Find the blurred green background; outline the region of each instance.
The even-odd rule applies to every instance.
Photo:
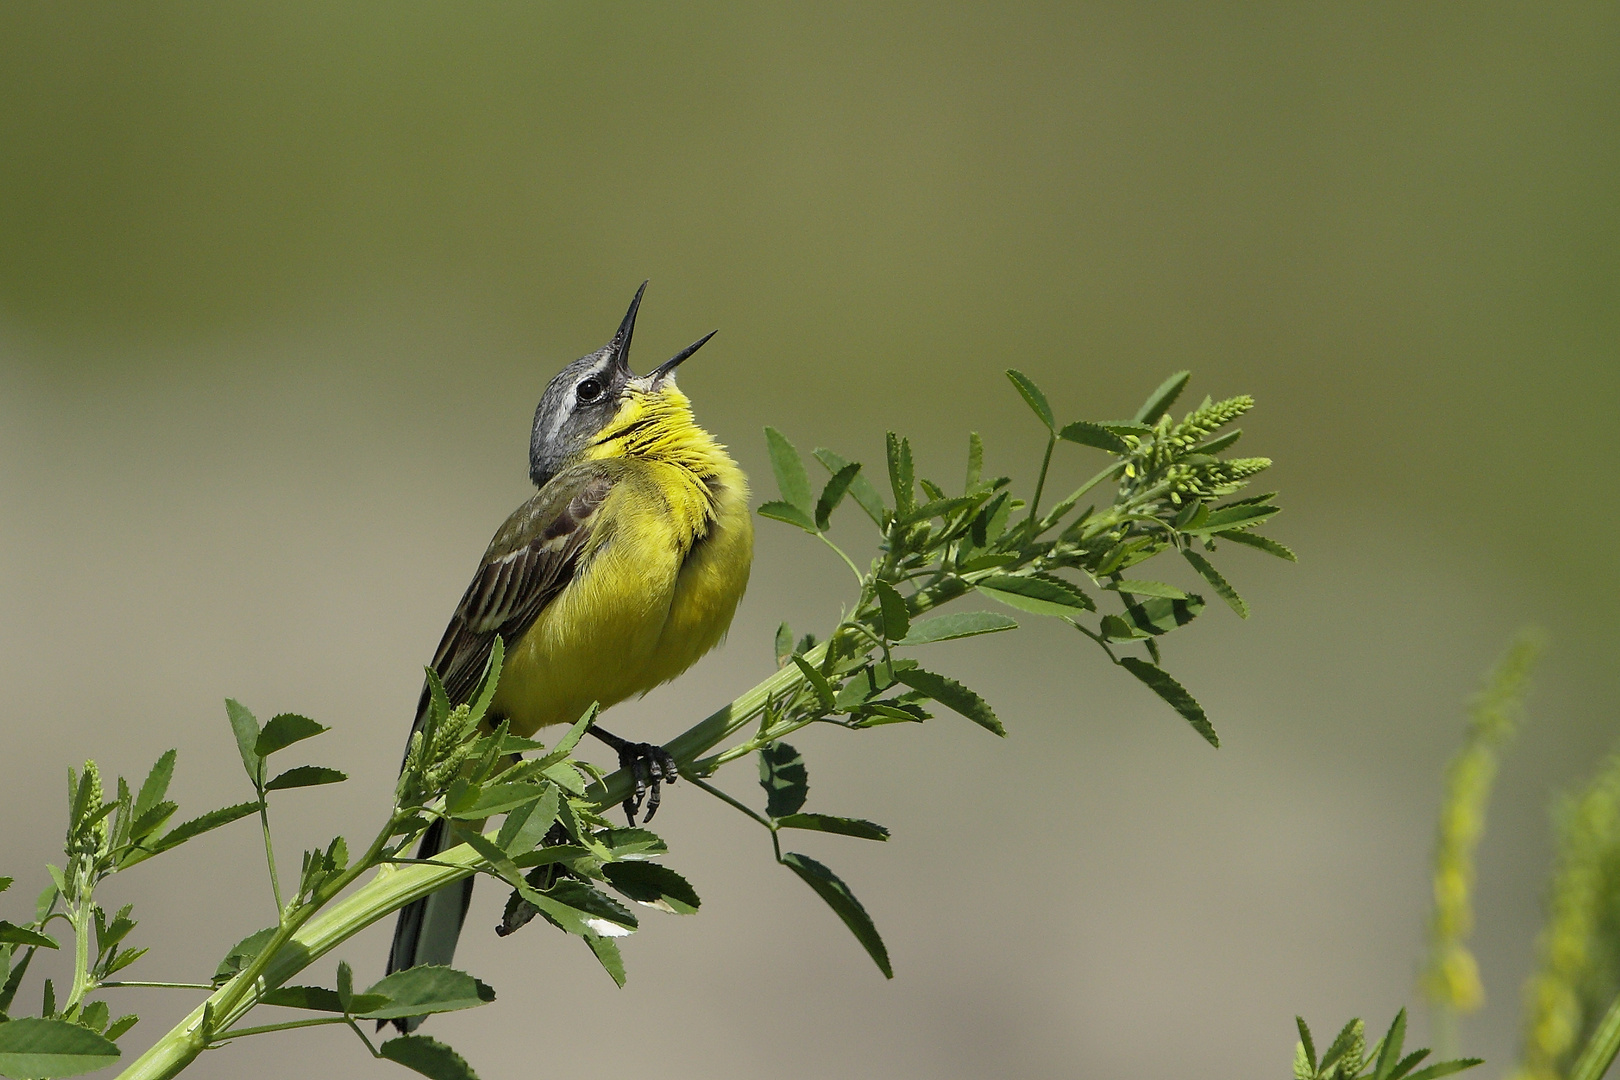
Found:
[[[128,775],[174,744],[183,811],[240,799],[221,698],[334,723],[317,758],[354,776],[342,789],[289,796],[278,816],[284,852],[370,829],[388,792],[424,663],[489,534],[525,495],[527,428],[536,397],[559,365],[605,342],[637,283],[652,278],[636,344],[643,367],[716,326],[722,333],[681,375],[701,415],[768,490],[761,425],[874,462],[885,427],[913,435],[925,474],[956,482],[968,428],[985,433],[994,467],[1031,477],[1040,440],[1000,369],[1030,372],[1066,418],[1126,415],[1169,370],[1194,368],[1193,394],[1256,394],[1243,449],[1273,456],[1288,512],[1269,530],[1303,555],[1297,568],[1228,545],[1223,566],[1257,611],[1246,625],[1216,608],[1169,643],[1167,662],[1203,698],[1226,741],[1219,753],[1059,626],[942,647],[937,661],[991,698],[1012,732],[1005,744],[946,716],[919,730],[806,734],[815,809],[871,817],[896,829],[887,847],[833,839],[801,845],[843,872],[887,936],[899,977],[885,984],[830,914],[769,857],[753,827],[694,791],[676,789],[659,821],[706,904],[695,919],[653,918],[626,950],[632,982],[617,992],[580,947],[540,928],[496,941],[497,890],[481,889],[459,961],[498,987],[500,1004],[431,1023],[487,1076],[593,1071],[690,1076],[1256,1076],[1287,1070],[1296,1011],[1320,1028],[1414,1004],[1439,769],[1460,733],[1460,704],[1517,625],[1536,619],[1555,636],[1524,738],[1509,754],[1481,862],[1478,948],[1491,1003],[1463,1034],[1499,1075],[1512,1055],[1550,849],[1545,807],[1612,745],[1617,701],[1615,409],[1620,403],[1620,9],[1611,4],[1103,5],[9,4],[0,10],[0,677],[6,690],[3,870],[27,876],[57,849],[62,769],[91,754]],[[777,621],[820,630],[838,611],[846,575],[818,544],[763,520],[753,583],[726,648],[678,683],[620,711],[616,728],[664,738],[762,677]],[[272,912],[250,830],[241,825],[113,886],[143,916],[141,979],[194,979]],[[198,1076],[271,1076],[321,1061],[354,1076],[397,1072],[326,1031],[239,1045],[203,1059]],[[142,1046],[187,1008],[189,995],[139,992]],[[343,951],[365,978],[381,970],[383,929]],[[1057,486],[1095,465],[1070,447]]]

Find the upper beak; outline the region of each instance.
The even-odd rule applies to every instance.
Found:
[[[649,381],[655,385],[672,374],[676,368],[695,353],[714,336],[717,331],[711,331],[658,367],[649,376]]]
[[[615,363],[623,368],[627,373],[630,369],[628,359],[631,341],[640,304],[648,282],[644,281],[638,289],[620,326],[609,344]]]

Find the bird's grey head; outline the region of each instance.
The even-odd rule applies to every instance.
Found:
[[[647,283],[641,283],[616,333],[606,346],[567,365],[549,384],[537,406],[531,440],[530,475],[537,487],[543,486],[559,469],[587,449],[615,419],[628,393],[655,391],[673,378],[674,369],[712,337],[710,333],[645,376],[635,376],[628,363],[629,352],[637,314]]]

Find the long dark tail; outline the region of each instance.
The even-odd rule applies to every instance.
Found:
[[[458,938],[466,917],[474,885],[474,877],[468,877],[407,905],[398,915],[387,970],[388,974],[423,964],[449,965],[453,959]],[[425,833],[417,851],[417,859],[428,859],[449,847],[444,820],[436,820]],[[402,1032],[411,1032],[423,1022],[424,1015],[390,1021]]]

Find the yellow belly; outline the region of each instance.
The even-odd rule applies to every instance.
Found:
[[[719,487],[713,519],[702,538],[694,538],[690,524],[706,516],[709,508],[683,505],[678,489],[658,470],[674,467],[648,464],[622,479],[601,509],[579,570],[518,641],[510,643],[492,711],[509,719],[513,733],[526,736],[544,726],[575,721],[593,701],[606,708],[676,677],[722,640],[746,586],[751,563],[752,532],[744,476],[732,465]]]

